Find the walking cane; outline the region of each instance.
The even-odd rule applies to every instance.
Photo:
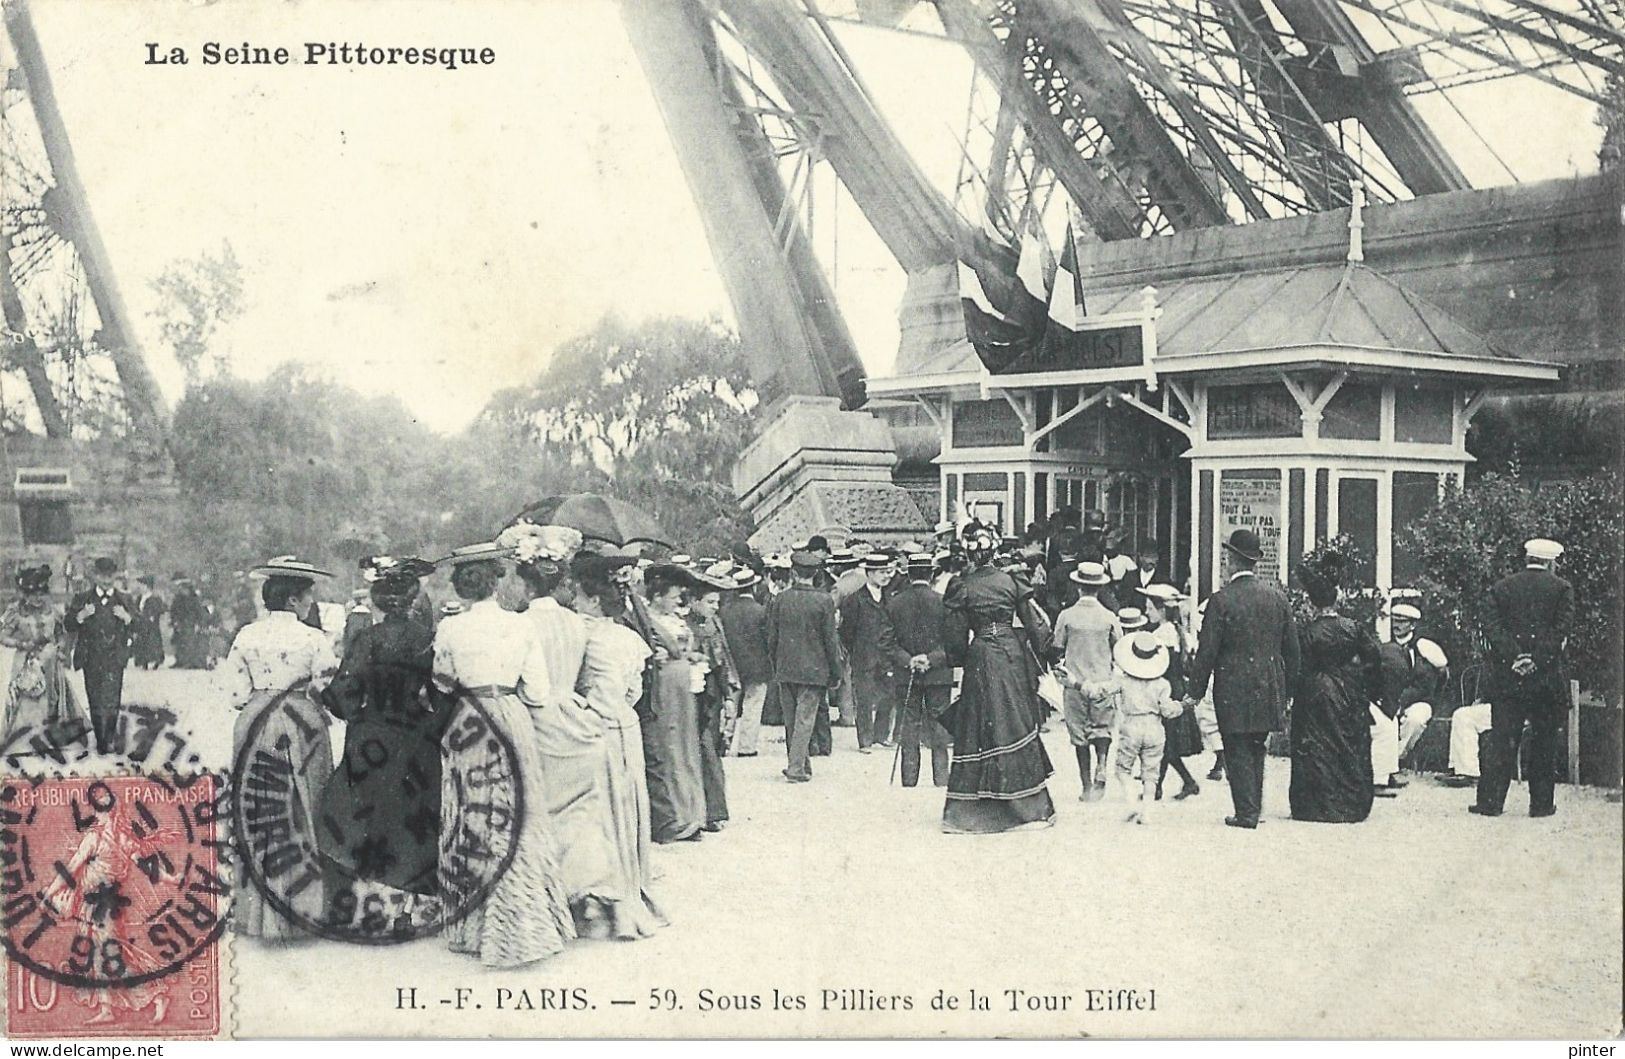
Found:
[[[894,759],[892,765],[891,776],[888,782],[888,786],[895,782],[902,748],[902,739],[899,731],[899,736],[894,752]],[[911,666],[903,708],[905,718],[911,700],[915,677],[915,672]],[[899,728],[903,720],[899,719]]]

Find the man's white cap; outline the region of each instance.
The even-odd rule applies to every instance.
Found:
[[[1552,561],[1560,557],[1564,550],[1563,544],[1548,539],[1539,538],[1526,541],[1524,547],[1527,556],[1532,559],[1545,562]]]
[[[1393,606],[1390,612],[1391,618],[1405,618],[1414,621],[1419,621],[1422,617],[1421,611],[1413,605],[1402,603]]]
[[[936,524],[934,533],[937,534],[955,532],[956,528],[955,523],[950,520],[943,520]]]

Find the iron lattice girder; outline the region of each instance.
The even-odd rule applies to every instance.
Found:
[[[92,217],[64,125],[60,116],[45,60],[25,2],[0,4],[6,30],[25,83],[27,98],[51,171],[53,186],[47,194],[62,197],[61,207],[47,210],[53,224],[61,227],[61,237],[74,247],[101,324],[97,343],[106,350],[116,371],[133,434],[149,456],[157,456],[166,448],[166,405],[128,323],[128,313],[115,281],[110,261]]]
[[[1310,44],[1307,57],[1283,58],[1282,63],[1322,116],[1335,119],[1351,115],[1360,118],[1413,195],[1468,189],[1469,181],[1396,84],[1388,78],[1380,58],[1336,0],[1302,0],[1279,8],[1300,40]],[[1235,0],[1243,15],[1274,53],[1284,55],[1287,50],[1259,0]],[[1356,66],[1353,74],[1344,73],[1332,48],[1344,48]]]
[[[1111,148],[1108,155],[1100,142],[1084,146],[1086,161],[1097,167],[1107,166],[1134,198],[1142,185],[1174,229],[1225,224],[1231,220],[1216,187],[1175,144],[1164,123],[1151,109],[1102,36],[1104,20],[1089,0],[1003,0],[992,7],[989,22],[1010,48],[1019,48],[1024,56],[1024,73],[1052,113],[1071,123],[1075,151],[1090,119],[1098,122]],[[1255,202],[1258,217],[1265,215],[1262,206]]]
[[[969,51],[978,67],[998,85],[1001,107],[1008,105],[1019,114],[1040,153],[1067,194],[1103,239],[1131,238],[1139,235],[1147,222],[1138,202],[1119,182],[1108,182],[1079,155],[1075,138],[1063,128],[1062,120],[1072,120],[1078,134],[1081,121],[1068,114],[1064,103],[1023,74],[1023,55],[1009,53],[968,0],[938,0],[938,9],[949,32]],[[989,162],[989,196],[999,194],[994,175],[1004,173],[1000,157]]]
[[[721,0],[721,7],[739,40],[770,69],[773,81],[795,112],[816,114],[831,133],[823,141],[825,156],[867,219],[899,263],[910,272],[955,260],[957,244],[969,234],[944,197],[931,186],[827,39],[821,37],[806,12],[790,0]]]

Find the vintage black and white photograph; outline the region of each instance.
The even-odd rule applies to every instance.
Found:
[[[1601,0],[0,0],[0,916],[8,1038],[56,1040],[730,1038],[1617,1040],[1622,1030],[1625,473],[1625,8]]]

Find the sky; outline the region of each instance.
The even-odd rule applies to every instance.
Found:
[[[686,184],[612,0],[278,0],[31,0],[34,17],[91,207],[153,371],[172,403],[181,396],[181,372],[159,340],[151,282],[171,263],[230,243],[243,266],[247,311],[222,337],[236,372],[256,378],[288,359],[312,362],[365,394],[396,394],[428,427],[451,432],[470,422],[494,391],[535,378],[553,349],[612,310],[631,320],[660,315],[732,317]],[[947,193],[956,177],[970,74],[968,61],[950,46],[862,27],[840,31],[883,111],[929,178]],[[827,174],[814,235],[869,373],[885,373],[894,359],[904,275]],[[1597,137],[1586,107],[1559,95],[1484,86],[1457,100],[1480,126],[1518,129],[1496,147],[1525,179],[1590,170]],[[203,66],[203,43],[283,45],[346,40],[377,44],[493,47],[496,64],[462,69]],[[1427,113],[1478,184],[1506,183],[1506,173],[1439,103]],[[145,66],[147,42],[188,49],[190,65]]]

